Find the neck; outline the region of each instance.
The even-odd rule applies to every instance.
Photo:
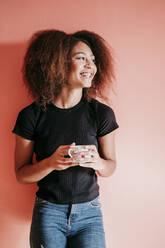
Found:
[[[74,106],[79,103],[82,97],[82,89],[77,89],[69,90],[68,92],[68,89],[64,87],[54,101],[53,104],[60,108],[70,108]]]

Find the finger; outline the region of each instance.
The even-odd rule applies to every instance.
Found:
[[[60,166],[58,170],[62,170],[67,169],[71,167],[78,166],[77,164],[72,164],[74,165],[64,165],[66,166],[62,165]]]
[[[67,153],[69,152],[60,152],[59,155],[60,160],[61,159],[66,158],[70,158],[69,154]]]
[[[84,146],[86,150],[87,149],[90,151],[97,151],[97,149],[95,145],[86,145]]]
[[[93,159],[88,160],[90,159],[83,161],[81,162],[85,164],[88,163],[96,163],[97,161],[98,160],[91,158]]]
[[[62,146],[60,150],[60,154],[67,155],[68,155],[68,150],[73,146],[75,146],[75,142],[69,145]]]
[[[68,162],[68,164],[75,163],[79,163],[79,160],[75,160],[74,158],[69,158],[71,157],[67,158],[63,157],[58,161],[61,163],[67,164]]]
[[[80,165],[77,163],[69,163],[71,164],[67,163],[69,164],[59,164],[59,168],[65,169],[63,168],[68,168]]]
[[[71,167],[78,166],[77,164],[73,165],[71,165],[63,166],[62,164],[58,170],[63,170],[67,169]]]
[[[74,146],[77,144],[74,142],[69,145]]]
[[[66,145],[62,145],[57,148],[64,150],[63,149],[71,148],[69,147],[74,146],[76,145],[74,141],[73,143]]]
[[[67,149],[71,147],[71,146],[75,146],[76,144],[74,141],[73,143],[63,146],[64,150],[66,148]]]

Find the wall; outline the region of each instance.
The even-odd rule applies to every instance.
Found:
[[[33,1],[18,0],[12,1],[6,0],[0,2],[0,28],[1,32],[0,41],[0,75],[1,79],[0,102],[1,119],[0,126],[1,133],[0,146],[1,158],[0,203],[0,218],[1,222],[0,229],[1,248],[15,247],[20,248],[29,248],[28,242],[30,221],[34,199],[35,185],[21,185],[17,183],[14,173],[14,137],[11,133],[18,111],[31,102],[23,85],[20,71],[23,57],[27,42],[33,32],[40,29],[51,28],[61,29],[70,32],[85,28],[99,33],[110,43],[114,50],[117,78],[116,94],[113,98],[113,105],[120,128],[117,132],[116,139],[116,144],[118,168],[112,178],[100,178],[102,204],[106,231],[107,247],[116,248],[165,248],[164,230],[165,222],[164,208],[165,210],[164,155],[165,139],[163,134],[165,123],[164,109],[165,89],[165,78],[164,71],[165,51],[164,47],[165,39],[164,29],[165,23],[164,13],[165,9],[165,2],[160,0],[142,0],[134,1],[128,0],[122,1],[118,0],[68,1],[61,0]]]

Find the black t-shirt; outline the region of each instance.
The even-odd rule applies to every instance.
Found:
[[[67,145],[74,142],[78,145],[83,145],[94,144],[98,149],[98,138],[107,134],[118,128],[118,127],[113,110],[108,106],[94,99],[89,102],[83,97],[80,102],[72,108],[66,109],[57,108],[54,104],[48,104],[45,112],[34,102],[20,111],[13,132],[18,135],[26,139],[33,140],[34,142],[34,151],[36,155],[36,160],[39,161],[50,156],[61,145]],[[38,187],[37,196],[54,203],[64,204],[85,202],[93,199],[99,195],[99,187],[97,183],[97,176],[94,169],[90,168],[86,168],[79,166],[75,166],[61,171],[55,170],[46,176],[37,183]]]

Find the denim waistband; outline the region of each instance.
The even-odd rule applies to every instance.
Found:
[[[95,208],[100,207],[101,205],[100,201],[100,197],[98,196],[92,200],[87,202],[79,203],[61,204],[53,203],[41,198],[37,196],[36,195],[35,205],[38,206],[40,205],[41,206],[44,204],[46,204],[53,208],[57,208],[62,210],[65,211],[65,210],[70,212],[70,211],[75,212],[81,210],[83,210],[89,208],[89,206]]]

